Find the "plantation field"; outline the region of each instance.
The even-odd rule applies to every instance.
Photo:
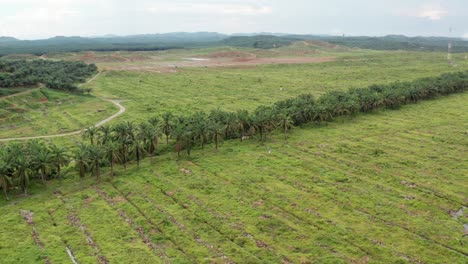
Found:
[[[35,89],[32,92],[10,97],[0,98],[0,138],[34,136],[47,135],[77,131],[95,124],[100,121],[115,113],[118,109],[110,103],[94,97],[93,96],[79,95],[48,89]]]
[[[446,54],[423,52],[384,52],[344,48],[324,43],[306,42],[299,42],[292,45],[270,50],[244,49],[224,47],[190,50],[174,50],[155,52],[90,52],[49,54],[42,57],[44,59],[59,60],[83,60],[88,63],[96,63],[103,73],[94,80],[82,87],[92,89],[92,95],[96,97],[124,100],[123,104],[128,111],[112,122],[127,120],[138,121],[168,111],[178,114],[201,110],[206,111],[220,107],[231,112],[240,109],[252,110],[261,105],[269,104],[304,93],[311,93],[317,96],[332,90],[346,90],[353,87],[364,87],[374,84],[388,83],[398,81],[409,81],[423,77],[437,76],[444,72],[460,71],[468,68],[468,62],[461,53],[455,55],[456,67],[447,66]],[[90,97],[70,97],[71,102],[78,101],[80,105],[66,104],[69,108],[58,103],[36,104],[35,110],[28,106],[21,114],[3,109],[0,114],[3,122],[0,127],[0,138],[26,136],[40,136],[57,134],[85,128],[110,115],[116,111],[112,104]],[[293,64],[286,64],[270,62],[266,64],[250,64],[250,55],[260,60],[287,59],[300,60]],[[191,58],[200,58],[209,59],[211,64],[215,61],[220,64],[206,66],[204,61],[187,61]],[[321,59],[314,63],[304,63],[301,59]],[[245,58],[247,65],[232,66],[232,62],[242,62]],[[43,113],[51,113],[55,118],[49,118]],[[319,61],[330,57],[332,61]]]
[[[114,180],[108,176],[99,184],[89,177],[81,182],[71,171],[67,180],[52,182],[46,192],[40,187],[32,188],[33,197],[15,199],[6,205],[2,199],[0,210],[0,255],[3,263],[69,263],[67,247],[79,263],[271,263],[466,263],[468,259],[468,239],[462,225],[468,223],[466,212],[460,216],[454,213],[467,206],[468,144],[468,123],[466,118],[468,94],[464,93],[406,106],[398,110],[386,110],[345,118],[319,126],[310,126],[294,129],[286,142],[281,134],[274,135],[263,146],[253,139],[242,142],[226,140],[217,153],[212,146],[194,151],[190,159],[185,157],[177,163],[175,152],[144,161],[139,168],[134,164],[125,170],[119,167]]]
[[[220,67],[214,68],[194,67],[178,69],[176,73],[164,74],[146,72],[124,71],[106,71],[99,79],[88,85],[97,96],[111,98],[128,100],[124,103],[128,110],[120,119],[139,120],[168,111],[176,113],[185,113],[198,110],[207,111],[220,107],[225,110],[234,111],[240,109],[254,110],[258,105],[267,105],[283,99],[292,97],[305,93],[311,93],[318,96],[328,91],[339,90],[345,90],[355,87],[366,87],[372,84],[379,84],[400,81],[410,81],[424,77],[435,76],[445,72],[458,71],[468,68],[468,61],[457,57],[458,67],[449,67],[443,53],[376,52],[370,52],[366,55],[359,54],[354,56],[346,55],[333,62],[302,64],[293,64],[259,65],[245,68],[231,67]]]

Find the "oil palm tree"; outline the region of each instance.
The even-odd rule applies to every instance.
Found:
[[[205,145],[207,140],[207,136],[209,133],[209,129],[208,124],[205,120],[204,122],[200,122],[198,123],[194,126],[193,135],[196,140],[198,140],[202,148],[203,150]]]
[[[40,171],[41,179],[43,183],[43,184],[47,186],[47,176],[50,172],[50,168],[54,166],[53,161],[53,157],[51,153],[48,148],[44,146],[43,148],[37,151],[34,155],[32,163],[34,167]]]
[[[278,127],[280,127],[285,136],[285,140],[287,140],[287,132],[288,132],[291,127],[292,129],[293,123],[294,123],[292,119],[288,114],[283,112],[278,115]]]
[[[12,181],[9,172],[10,174],[10,169],[9,164],[7,164],[0,156],[0,185],[4,193],[6,200],[9,200],[8,194],[7,193],[8,187],[12,185]]]
[[[54,165],[57,173],[57,177],[61,179],[62,175],[61,174],[61,168],[69,163],[70,159],[68,158],[70,158],[65,147],[52,144],[50,147],[50,151],[52,158],[52,162]]]
[[[160,128],[157,123],[147,122],[149,123],[144,123],[140,125],[139,138],[143,141],[145,146],[147,146],[147,152],[151,155],[149,156],[153,157],[157,147],[158,141],[159,143],[159,138],[161,135]]]
[[[102,126],[98,128],[98,142],[100,145],[104,145],[108,142],[107,141],[111,140],[112,136],[112,127],[109,125],[102,125]]]
[[[169,137],[171,134],[171,132],[173,124],[174,115],[170,112],[167,112],[162,115],[163,120],[162,129],[162,130],[166,137],[166,144],[168,144],[169,138]]]
[[[146,153],[146,147],[142,140],[136,139],[138,140],[133,141],[132,145],[131,146],[131,154],[132,152],[135,156],[137,163],[138,168],[140,164],[140,161],[144,156]]]
[[[260,141],[264,141],[265,137],[265,135],[272,126],[274,120],[273,119],[273,115],[271,107],[260,106],[255,110],[252,124],[259,133],[260,137]]]
[[[176,150],[178,155],[178,159],[180,159],[180,152],[182,151],[183,147],[185,132],[185,125],[180,123],[178,123],[171,128],[171,136],[176,142]]]
[[[208,127],[209,128],[209,132],[211,135],[215,143],[215,148],[217,151],[219,143],[222,139],[225,131],[225,126],[217,122],[211,122]]]
[[[102,164],[102,163],[106,161],[106,153],[105,149],[99,146],[93,146],[93,145],[89,147],[88,152],[88,156],[90,163],[90,167],[92,171],[94,171],[97,181],[101,180],[100,179],[100,168]]]
[[[90,127],[84,131],[83,135],[82,135],[84,139],[89,139],[92,146],[93,144],[94,146],[94,140],[97,135],[98,131],[98,130],[95,126],[91,126],[93,127]]]
[[[236,119],[238,123],[237,126],[240,136],[241,143],[243,140],[243,138],[248,130],[249,130],[251,125],[251,121],[249,113],[247,110],[238,110],[236,114],[237,114],[237,118]]]
[[[238,129],[238,127],[239,123],[237,119],[237,115],[234,113],[226,113],[225,117],[225,121],[224,125],[225,129],[225,138],[228,139],[232,138],[232,137],[236,132]]]
[[[74,159],[76,168],[78,169],[80,178],[84,178],[87,171],[90,165],[89,153],[89,149],[88,145],[80,144],[76,150],[74,152]]]
[[[133,142],[132,135],[130,134],[130,130],[127,125],[128,124],[122,123],[120,123],[114,127],[115,136],[116,140],[120,145],[120,153],[121,161],[124,165],[124,169],[126,169],[127,164],[129,157],[130,146]]]
[[[29,159],[26,155],[22,154],[19,154],[19,155],[15,157],[14,164],[14,170],[15,168],[14,177],[18,179],[20,187],[22,188],[24,195],[27,195],[27,189],[29,185],[31,170],[30,168],[31,164]]]
[[[111,176],[114,176],[114,164],[121,161],[120,150],[120,145],[118,142],[114,141],[107,141],[106,145],[104,147],[107,153],[107,157],[110,164],[111,174]]]

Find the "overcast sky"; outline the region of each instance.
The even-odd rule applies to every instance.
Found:
[[[47,38],[58,35],[71,36],[95,36],[109,34],[123,35],[180,32],[213,31],[223,33],[277,32],[286,33],[366,35],[376,36],[390,34],[447,36],[468,37],[468,0],[447,0],[443,1],[419,0],[0,0],[0,36],[11,36],[23,39]],[[449,31],[451,25],[454,29],[450,35]]]

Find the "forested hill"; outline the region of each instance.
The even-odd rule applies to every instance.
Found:
[[[381,50],[435,51],[447,51],[447,46],[450,41],[453,45],[453,52],[468,52],[468,41],[460,38],[430,37],[409,37],[398,35],[393,35],[381,37],[368,37],[364,36],[352,37],[347,37],[316,35],[299,35],[277,34],[271,33],[226,35],[218,33],[204,32],[196,33],[174,33],[122,36],[114,36],[110,35],[99,37],[65,37],[61,36],[42,40],[20,40],[10,37],[0,37],[0,56],[11,54],[31,54],[40,55],[53,52],[70,52],[87,50],[92,51],[109,51],[126,50],[130,51],[163,50],[177,48],[191,48],[221,46],[245,47],[269,49],[289,45],[293,42],[307,40],[317,40],[354,48]]]
[[[378,50],[396,50],[419,51],[438,51],[443,52],[447,51],[448,43],[451,42],[453,47],[451,51],[460,53],[464,52],[468,52],[468,41],[458,38],[432,37],[410,37],[395,35],[380,37],[348,37],[328,36],[306,35],[289,35],[283,36],[259,35],[257,36],[236,36],[228,38],[222,41],[225,45],[242,47],[261,48],[272,48],[284,46],[297,41],[308,40],[317,40],[347,47]]]
[[[10,54],[30,54],[41,55],[53,52],[74,52],[86,50],[93,51],[109,51],[126,50],[133,51],[156,50],[163,50],[177,48],[187,48],[211,45],[220,41],[227,36],[217,33],[204,32],[192,33],[185,33],[150,34],[144,35],[120,36],[112,36],[112,35],[97,37],[80,37],[76,36],[70,37],[59,36],[48,39],[38,40],[20,40],[8,37],[0,37],[0,56],[4,56]]]
[[[312,39],[317,39],[339,45],[350,47],[379,50],[397,50],[420,51],[439,51],[443,52],[447,51],[449,42],[452,43],[452,51],[458,53],[468,52],[468,41],[460,38],[432,37],[408,37],[400,35],[389,35],[391,36],[377,37],[347,37],[325,36],[318,37],[316,36],[302,36]]]

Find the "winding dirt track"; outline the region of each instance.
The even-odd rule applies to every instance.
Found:
[[[0,139],[0,142],[14,141],[19,140],[43,139],[62,137],[70,136],[79,134],[85,131],[87,129],[83,129],[77,131],[66,133],[52,135],[38,136],[27,137],[9,138]],[[126,108],[120,104],[123,101],[119,100],[113,100],[101,98],[103,100],[108,101],[119,107],[119,111],[115,114],[101,121],[94,126],[98,127],[101,126],[111,121],[116,118],[122,114],[126,111]]]
[[[87,129],[82,129],[77,131],[52,135],[38,136],[27,137],[7,138],[1,139],[0,137],[0,142],[15,141],[20,140],[43,139],[54,138],[70,136],[79,134],[85,131]],[[101,99],[112,103],[118,107],[119,107],[119,111],[113,115],[101,121],[95,125],[95,127],[99,127],[111,121],[116,118],[122,114],[126,111],[126,108],[120,103],[124,101],[122,100],[114,100],[102,98],[99,99]],[[96,78],[100,76],[101,72],[97,74],[92,78],[86,82],[86,84],[91,82],[95,80]],[[32,90],[28,91],[26,92],[32,92],[30,91]],[[21,94],[25,94],[23,93],[18,93]],[[19,94],[15,94],[13,95],[17,95]]]

